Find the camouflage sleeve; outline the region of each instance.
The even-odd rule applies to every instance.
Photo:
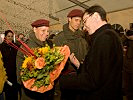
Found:
[[[22,54],[19,50],[17,53],[16,61],[17,73],[17,81],[20,85],[21,84],[20,71],[20,69],[24,60],[24,57],[23,52]]]

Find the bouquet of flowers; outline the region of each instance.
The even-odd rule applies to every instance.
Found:
[[[23,83],[26,88],[32,91],[34,91],[38,92],[43,93],[53,88],[54,82],[54,80],[58,78],[61,72],[64,67],[67,60],[70,54],[70,52],[69,47],[65,45],[64,47],[58,47],[54,46],[51,50],[50,48],[47,44],[45,47],[40,48],[36,48],[32,49],[35,56],[25,56],[25,60],[24,60],[22,65],[21,68],[21,74],[20,72],[21,79]]]

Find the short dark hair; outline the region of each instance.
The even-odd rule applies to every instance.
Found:
[[[5,34],[6,37],[9,32],[13,34],[14,33],[10,30],[6,30],[4,34]]]
[[[85,10],[84,15],[86,13],[90,14],[94,14],[96,12],[99,14],[102,20],[103,21],[107,21],[106,16],[107,15],[105,10],[100,6],[99,5],[95,5],[93,6],[92,6]]]
[[[126,32],[126,36],[132,36],[133,34],[133,30],[129,30]]]
[[[18,37],[21,35],[25,36],[23,35],[25,34],[20,33],[19,35],[18,33]]]

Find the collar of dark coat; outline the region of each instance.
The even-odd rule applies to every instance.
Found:
[[[128,44],[127,53],[127,57],[129,58],[133,58],[133,40],[128,40]]]
[[[133,40],[129,40],[128,38],[129,47],[130,45],[133,49]]]
[[[83,35],[82,31],[78,29],[77,31],[73,32],[73,31],[69,29],[69,24],[67,23],[68,24],[64,24],[63,27],[63,32],[66,39],[73,39],[78,38],[83,36]]]
[[[92,42],[98,34],[103,33],[101,32],[107,29],[112,29],[112,26],[110,24],[106,24],[104,25],[99,28],[91,35],[90,36]]]

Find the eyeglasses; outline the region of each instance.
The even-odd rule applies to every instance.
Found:
[[[83,20],[83,24],[85,24],[88,18],[94,14],[92,13],[93,14],[88,14],[86,18]]]

